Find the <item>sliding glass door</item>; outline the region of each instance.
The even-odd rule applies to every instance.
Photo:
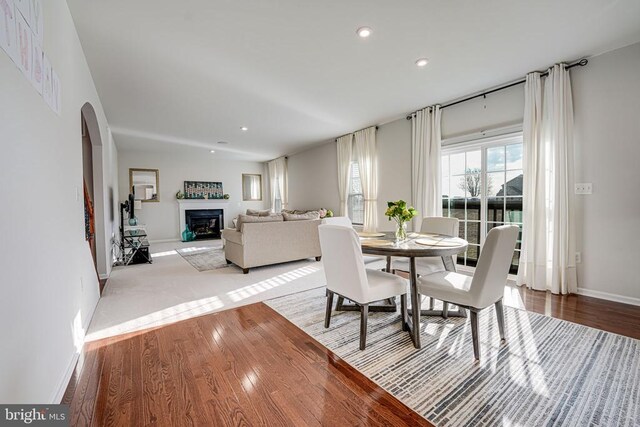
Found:
[[[475,268],[485,238],[491,228],[505,224],[516,224],[522,229],[522,216],[523,180],[522,162],[523,148],[521,135],[487,141],[476,141],[450,147],[443,147],[442,169],[443,215],[458,218],[460,222],[460,237],[470,242],[465,255],[458,256],[457,264]],[[520,233],[510,272],[516,274],[520,253],[521,237]]]

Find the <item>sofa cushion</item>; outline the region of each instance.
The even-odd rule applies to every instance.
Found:
[[[273,222],[282,222],[284,219],[282,214],[274,214],[267,216],[254,216],[250,215],[240,214],[237,219],[237,223],[236,228],[238,231],[242,231],[242,223],[252,223]]]
[[[298,214],[286,213],[286,212],[282,214],[284,218],[284,221],[289,221],[312,220],[316,220],[320,218],[320,215],[318,211],[309,211],[309,212]]]
[[[293,214],[305,214],[309,212],[311,212],[314,210],[290,210],[284,209],[281,211],[284,215],[284,213]]]
[[[253,216],[268,216],[272,213],[271,212],[270,210],[261,210],[247,209],[246,211],[246,215]]]

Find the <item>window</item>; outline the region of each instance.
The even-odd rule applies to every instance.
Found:
[[[357,161],[351,161],[350,180],[348,202],[348,215],[353,224],[362,225],[364,220],[364,199],[359,171],[359,167]]]
[[[459,236],[469,242],[469,246],[463,257],[458,255],[457,264],[475,267],[486,235],[492,228],[506,224],[515,224],[522,228],[523,179],[522,160],[523,153],[522,136],[517,136],[490,142],[478,143],[471,142],[459,148],[444,149],[442,157],[442,177],[443,215],[460,219],[460,231]],[[520,255],[522,230],[519,235],[510,270],[510,274],[516,274]]]

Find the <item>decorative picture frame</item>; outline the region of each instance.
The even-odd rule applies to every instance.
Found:
[[[242,187],[243,201],[262,201],[262,174],[248,174],[242,173]]]
[[[159,202],[159,169],[134,168],[129,168],[129,191],[135,195],[135,200],[139,200],[143,202]]]
[[[223,199],[223,195],[224,197],[222,182],[214,182],[192,181],[184,181],[184,199]]]

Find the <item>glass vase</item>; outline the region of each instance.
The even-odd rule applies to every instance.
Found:
[[[397,228],[396,226],[395,236],[396,242],[400,242],[406,240],[407,238],[407,223],[405,222],[397,222]]]

